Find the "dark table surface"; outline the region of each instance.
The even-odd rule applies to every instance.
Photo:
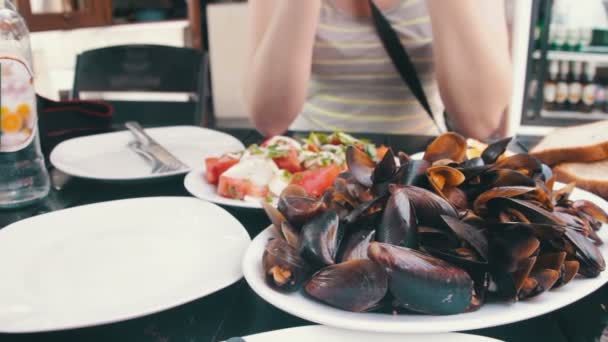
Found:
[[[276,309],[256,295],[245,281],[241,281],[212,295],[166,311],[118,323],[72,330],[46,333],[11,335],[0,335],[0,341],[154,341],[160,342],[179,341],[220,341],[235,336],[241,336],[278,329],[313,324]],[[554,312],[518,323],[467,332],[512,341],[608,341],[608,286],[604,286],[596,292],[573,304]],[[138,197],[161,196],[189,196],[183,185],[183,176],[151,184],[107,184],[79,179],[73,179],[59,192],[53,190],[47,199],[34,206],[19,210],[0,211],[0,228],[21,219],[47,212],[90,203]],[[372,140],[411,153],[423,150],[432,137],[416,136],[392,136],[368,135]],[[260,210],[225,208],[244,225],[253,239],[269,222]],[[252,130],[231,129],[226,132],[238,137],[245,145],[258,142],[263,138]],[[537,139],[521,137],[519,141],[528,146]]]

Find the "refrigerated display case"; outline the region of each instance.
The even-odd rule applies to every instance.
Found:
[[[606,103],[606,92],[608,88],[608,30],[606,30],[606,1],[590,1],[586,3],[578,3],[589,7],[569,11],[564,8],[571,0],[534,0],[532,3],[525,86],[518,133],[537,135],[541,135],[556,127],[580,124],[608,119],[608,107]],[[588,15],[585,19],[581,19],[584,15]]]

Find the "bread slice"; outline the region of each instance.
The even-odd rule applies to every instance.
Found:
[[[565,163],[557,165],[553,169],[558,181],[565,183],[576,182],[576,186],[580,188],[594,193],[608,200],[608,160],[589,163]]]
[[[590,162],[608,159],[608,120],[577,126],[557,129],[548,134],[544,139],[529,152],[545,163],[551,166],[564,162]]]

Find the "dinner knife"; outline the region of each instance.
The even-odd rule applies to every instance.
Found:
[[[125,127],[132,133],[136,140],[142,144],[142,148],[155,157],[161,162],[165,164],[174,170],[189,168],[186,164],[182,162],[165,148],[157,142],[149,135],[144,130],[139,123],[133,121],[125,122]]]

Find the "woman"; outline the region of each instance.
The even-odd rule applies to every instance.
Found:
[[[379,132],[431,134],[436,132],[436,127],[401,79],[376,33],[368,0],[249,0],[251,16],[250,62],[245,81],[245,97],[256,128],[266,135],[280,134],[289,128],[316,130],[375,131]],[[470,137],[484,139],[496,134],[511,96],[511,70],[508,33],[503,0],[373,0],[395,29],[414,64],[436,117],[443,112],[442,102],[449,116],[451,127]]]

